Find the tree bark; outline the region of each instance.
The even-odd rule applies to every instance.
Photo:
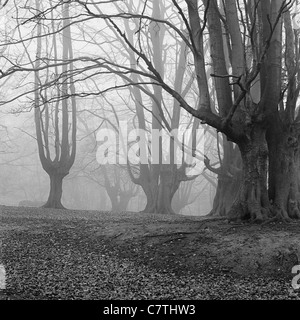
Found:
[[[278,122],[274,121],[273,125],[270,129],[268,136],[269,154],[269,196],[274,208],[276,218],[287,221],[300,218],[300,210],[299,167],[299,153],[298,149],[299,143],[299,138],[297,134],[290,125],[284,129],[279,125],[274,125]]]
[[[229,221],[244,220],[249,220],[253,222],[261,222],[271,216],[271,209],[268,197],[267,186],[267,172],[268,150],[265,136],[266,132],[266,129],[259,125],[252,125],[249,134],[240,142],[238,144],[241,153],[243,164],[243,178],[237,197],[228,213],[228,217]]]
[[[228,142],[224,136],[223,139],[223,143],[224,155],[219,169],[215,170],[218,175],[218,182],[212,210],[208,215],[211,216],[226,216],[235,200],[237,196],[239,189],[241,185],[243,175],[242,168],[242,164],[240,152],[238,148],[233,146],[235,145],[231,142]],[[208,164],[209,171],[211,167]]]
[[[175,212],[172,207],[172,200],[175,193],[178,189],[181,182],[177,182],[176,176],[172,176],[172,172],[173,171],[169,169],[161,172],[161,176],[160,177],[161,179],[159,187],[157,209],[157,213],[164,214],[175,214]],[[177,173],[173,173],[175,175]]]
[[[147,193],[146,192],[147,201],[145,209],[140,212],[145,213],[150,213],[169,214],[175,214],[175,212],[172,207],[172,198],[173,198],[171,189],[170,187],[166,185],[161,184],[160,183],[158,192],[156,197],[152,197],[154,196]]]
[[[46,203],[43,207],[48,208],[65,209],[61,202],[62,194],[62,186],[64,177],[68,174],[50,171],[48,174],[50,178],[50,190],[48,199]]]
[[[50,208],[64,208],[61,203],[63,178],[69,174],[69,170],[74,165],[76,150],[76,132],[77,128],[76,121],[76,109],[75,88],[73,78],[73,52],[69,18],[69,3],[65,3],[62,7],[63,24],[62,41],[62,61],[72,60],[69,64],[66,63],[62,65],[62,78],[61,89],[57,89],[57,96],[58,101],[53,112],[55,125],[54,127],[55,135],[55,142],[54,146],[55,152],[55,156],[53,160],[50,153],[49,133],[50,113],[49,109],[51,104],[45,102],[47,95],[47,89],[40,89],[40,85],[43,84],[39,69],[41,63],[42,43],[43,36],[42,31],[42,18],[37,23],[37,44],[35,68],[35,80],[34,84],[35,94],[35,106],[34,111],[39,157],[43,168],[50,177],[50,191],[47,203],[43,206]],[[54,32],[53,46],[54,48],[54,60],[58,62],[58,54],[56,44],[56,37]],[[62,121],[61,132],[58,125],[59,121],[59,101],[62,105],[61,116],[61,123]],[[69,119],[69,104],[67,98],[71,93],[71,122]],[[40,2],[36,0],[36,8],[37,12],[41,12]],[[55,72],[58,77],[59,73],[58,67],[55,67]],[[69,131],[71,131],[71,143],[69,140]],[[47,75],[45,84],[49,80]],[[61,133],[61,141],[60,138],[60,131]],[[70,74],[67,76],[69,70]]]
[[[229,211],[237,196],[241,183],[242,179],[241,178],[241,174],[236,174],[238,175],[232,177],[219,175],[217,188],[213,203],[213,207],[208,216],[218,216],[225,217]]]
[[[146,195],[147,201],[145,209],[141,212],[146,213],[172,214],[176,214],[172,207],[172,200],[175,194],[178,189],[181,182],[180,175],[178,169],[172,165],[161,165],[159,177],[160,177],[159,182],[156,186],[153,182],[152,185],[144,183],[141,185]]]
[[[141,185],[146,197],[146,204],[145,208],[140,212],[142,213],[155,213],[157,212],[156,208],[157,198],[157,193],[150,185],[142,184]],[[150,181],[149,184],[151,183]]]

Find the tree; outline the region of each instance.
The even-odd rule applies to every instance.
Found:
[[[238,146],[241,155],[243,179],[236,199],[228,213],[229,219],[250,219],[254,221],[261,221],[271,216],[282,219],[300,216],[295,208],[289,211],[289,204],[297,199],[298,188],[295,179],[298,166],[291,156],[295,154],[298,143],[298,136],[294,138],[297,125],[297,115],[296,104],[299,92],[299,55],[298,32],[291,29],[290,12],[295,1],[274,0],[270,1],[226,1],[225,14],[221,15],[219,2],[215,0],[203,0],[203,10],[199,10],[198,0],[186,0],[185,3],[172,0],[173,5],[176,9],[188,32],[188,38],[172,20],[161,17],[149,16],[146,12],[149,8],[149,2],[145,4],[142,11],[135,13],[127,12],[125,6],[116,14],[95,13],[88,4],[83,4],[87,13],[96,18],[106,19],[115,29],[120,38],[137,57],[140,66],[139,70],[128,66],[117,66],[124,71],[139,75],[159,86],[177,100],[181,107],[203,122],[217,129]],[[199,105],[195,108],[170,83],[160,71],[153,57],[139,46],[143,34],[140,27],[136,32],[137,41],[133,41],[128,34],[123,32],[117,22],[122,18],[126,20],[136,20],[169,27],[174,37],[181,38],[192,52],[199,97]],[[216,106],[211,106],[209,78],[206,72],[207,57],[204,48],[204,41],[209,41],[211,62],[214,71],[212,75],[216,97]],[[281,124],[285,138],[283,143],[276,140],[274,130],[283,118],[290,121]],[[287,171],[290,175],[286,186],[278,182]],[[105,60],[103,67],[113,69],[116,64]],[[227,68],[224,47],[229,53],[230,68]],[[280,150],[281,159],[276,158],[276,150]],[[222,24],[226,31],[226,41],[224,41]],[[268,195],[268,173],[270,190]],[[273,208],[269,200],[269,195],[273,203]],[[154,8],[156,2],[151,2]],[[282,30],[283,20],[285,28]]]
[[[40,17],[37,23],[37,57],[34,68],[35,78],[35,88],[34,93],[35,97],[34,104],[36,131],[39,155],[43,169],[46,171],[50,179],[50,191],[48,199],[44,207],[55,208],[64,208],[61,202],[62,192],[62,186],[64,177],[69,174],[70,169],[74,163],[76,151],[76,107],[75,90],[72,72],[73,72],[73,63],[66,64],[66,62],[73,59],[73,53],[69,17],[69,3],[67,2],[62,5],[63,32],[62,33],[62,62],[63,62],[61,74],[56,65],[52,76],[58,81],[54,83],[57,91],[56,102],[53,110],[50,110],[51,104],[48,100],[48,91],[50,77],[48,68],[43,84],[39,69],[40,69],[42,60],[42,20]],[[54,61],[58,64],[59,60],[54,21],[52,19],[53,43],[53,49]],[[54,126],[54,150],[55,156],[53,160],[51,159],[50,144],[50,124],[52,119]],[[36,9],[40,13],[40,3],[36,0]],[[69,142],[69,127],[71,123],[71,142]],[[69,118],[70,107],[71,109],[71,122]],[[61,112],[59,107],[60,101],[62,105]],[[60,119],[62,123],[61,130],[59,123]],[[69,100],[71,100],[71,107],[69,105]],[[52,58],[48,56],[49,61]]]
[[[238,193],[242,180],[242,164],[240,152],[238,148],[234,143],[227,140],[225,136],[222,135],[222,139],[219,139],[219,132],[216,133],[217,138],[216,139],[218,159],[216,163],[219,167],[212,166],[210,162],[211,162],[207,155],[205,156],[204,161],[206,168],[211,172],[217,176],[216,194],[214,198],[212,210],[210,211],[209,215],[214,216],[221,216],[225,217],[229,211]],[[221,150],[222,149],[223,153],[221,156]],[[207,179],[210,178],[206,175]]]
[[[138,190],[137,186],[133,184],[130,180],[126,171],[119,166],[111,166],[107,169],[105,166],[101,166],[101,171],[104,177],[104,183],[105,189],[110,199],[111,203],[111,210],[115,212],[121,212],[126,210],[131,199],[138,194]]]
[[[181,183],[195,179],[196,175],[188,176],[186,171],[190,166],[183,157],[180,166],[176,163],[176,155],[178,146],[172,138],[169,140],[168,144],[163,146],[163,140],[160,138],[154,142],[154,130],[173,132],[179,129],[179,126],[183,124],[183,117],[177,100],[174,99],[172,107],[167,111],[169,116],[169,122],[162,109],[166,108],[166,104],[162,89],[155,81],[152,84],[152,90],[146,85],[133,86],[130,91],[135,103],[137,118],[137,125],[143,137],[140,137],[141,141],[150,141],[150,147],[144,144],[140,144],[140,153],[145,154],[149,153],[149,159],[148,163],[140,163],[138,166],[138,174],[134,176],[132,166],[129,162],[128,169],[131,178],[134,183],[141,186],[146,196],[147,201],[143,212],[148,213],[152,213],[175,214],[172,205],[172,200]],[[149,25],[148,30],[150,36],[149,45],[153,54],[153,63],[158,73],[162,76],[169,71],[166,65],[167,58],[164,53],[166,28],[155,21],[163,18],[166,13],[163,6],[158,2],[153,2],[152,14],[153,20]],[[192,81],[185,83],[184,71],[186,64],[186,46],[183,41],[177,43],[175,49],[176,59],[174,59],[175,69],[174,79],[176,90],[184,95],[187,93],[191,85]],[[132,67],[137,71],[137,61],[138,55],[124,44],[125,48],[128,53],[128,59]],[[134,42],[134,29],[130,29],[130,23],[126,20],[124,24],[130,43]],[[126,84],[140,83],[140,76],[133,71],[131,78],[123,78]],[[151,121],[145,113],[145,108],[146,100],[143,94],[150,97]],[[154,148],[158,148],[158,156],[155,162],[150,160],[154,154]],[[139,29],[139,21],[134,21],[135,29]],[[129,11],[133,10],[133,3],[129,3],[128,8]],[[151,122],[151,128],[147,127],[147,121]],[[144,136],[149,129],[150,133],[148,137]],[[195,125],[192,124],[194,130],[197,128],[195,119]],[[119,74],[122,75],[122,69],[119,69]],[[120,7],[117,6],[120,13]],[[116,34],[116,27],[114,31]]]
[[[299,30],[293,30],[290,10],[284,10],[280,23],[284,25],[282,33],[278,30],[270,51],[267,56],[268,62],[261,73],[261,88],[267,91],[268,89],[273,96],[270,102],[270,97],[266,98],[268,103],[266,112],[268,116],[267,140],[269,151],[269,197],[273,204],[276,215],[287,220],[290,218],[300,218],[300,211],[299,158],[299,123],[300,119],[299,108],[299,97],[300,83],[299,60],[300,56],[299,45]],[[273,81],[269,84],[268,78],[272,77]],[[263,22],[267,24],[266,17]],[[270,10],[266,4],[266,10]],[[265,39],[268,34],[264,34]],[[276,62],[276,67],[272,65]]]
[[[86,92],[86,86],[81,92],[71,93],[71,97],[80,96],[104,95],[111,90],[123,90],[129,88],[135,105],[138,129],[160,129],[164,126],[169,132],[176,127],[177,119],[175,115],[185,112],[192,116],[193,128],[197,128],[200,122],[215,129],[221,137],[223,151],[219,171],[205,158],[206,166],[218,174],[219,182],[217,193],[221,202],[215,204],[215,211],[228,216],[230,220],[243,219],[262,221],[269,218],[288,220],[299,217],[299,157],[298,152],[299,136],[299,29],[293,27],[291,13],[298,1],[276,0],[230,0],[226,1],[212,0],[190,0],[140,1],[138,6],[134,1],[87,2],[78,0],[71,3],[77,15],[71,20],[73,25],[84,20],[86,24],[98,21],[102,32],[97,32],[91,41],[84,42],[91,47],[96,40],[103,48],[101,55],[94,51],[73,58],[69,55],[64,57],[70,67],[75,63],[87,64],[69,72],[68,78],[85,73],[84,81],[100,76],[115,75],[114,83],[107,81],[105,87],[95,91]],[[186,177],[185,162],[181,168],[171,165],[166,166],[160,161],[157,166],[149,162],[140,166],[140,176],[131,175],[132,180],[141,184],[149,200],[145,210],[155,212],[172,212],[170,204],[173,196],[173,186],[177,189],[182,177]],[[12,66],[2,71],[0,77],[4,78],[17,71],[35,71],[8,61]],[[181,79],[175,75],[179,69],[176,63],[174,68],[168,68],[168,62],[180,57],[185,52]],[[229,191],[232,200],[235,196],[234,204],[222,202],[229,195],[224,192]],[[34,15],[39,18],[57,8],[51,5],[49,10]],[[226,189],[227,183],[220,178],[233,176],[230,187]],[[170,112],[166,102],[173,100],[174,109]],[[145,110],[150,106],[151,121]],[[58,2],[56,6],[66,6],[66,2]],[[49,69],[53,61],[48,60],[49,65],[43,67]],[[193,155],[198,151],[193,144]],[[103,28],[103,20],[109,28]],[[108,33],[111,41],[106,42]],[[102,55],[105,50],[111,54]],[[103,29],[107,30],[107,34],[103,35]],[[173,149],[171,140],[169,150]],[[42,68],[35,68],[37,73]],[[123,53],[120,48],[127,49]],[[119,55],[114,54],[119,49]]]
[[[101,123],[100,127],[109,126],[114,130],[118,130],[107,114],[109,110],[101,109],[98,106],[95,111],[90,108],[81,110],[80,114],[78,116],[79,121],[78,130],[82,134],[78,138],[82,138],[85,142],[82,149],[77,158],[77,162],[75,170],[78,177],[83,177],[101,187],[99,192],[102,202],[106,201],[106,198],[102,195],[104,189],[107,194],[111,203],[111,210],[117,212],[126,211],[126,210],[131,199],[138,194],[138,188],[130,179],[127,172],[126,166],[119,164],[106,164],[104,165],[97,163],[94,151],[97,146],[97,139],[96,132],[89,127],[96,119],[100,119]],[[116,115],[113,105],[108,102]],[[95,101],[101,102],[96,97]],[[105,208],[105,203],[102,204]]]

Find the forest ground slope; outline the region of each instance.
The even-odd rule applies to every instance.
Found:
[[[5,267],[7,275],[6,288],[0,295],[1,299],[300,299],[300,293],[292,289],[291,282],[294,275],[291,272],[293,266],[300,264],[300,222],[285,224],[281,223],[260,225],[240,224],[229,224],[223,219],[210,219],[203,217],[160,215],[125,212],[120,214],[109,212],[62,210],[0,206],[0,261]]]

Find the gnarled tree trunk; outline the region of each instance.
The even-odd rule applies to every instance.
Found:
[[[142,187],[146,195],[147,201],[145,209],[141,212],[146,213],[174,214],[176,214],[172,208],[172,201],[173,197],[179,186],[180,182],[178,182],[175,176],[177,172],[173,172],[171,165],[161,165],[160,176],[159,182],[157,185],[152,182],[152,185],[143,184]]]
[[[209,214],[211,216],[226,216],[230,209],[236,198],[241,185],[242,179],[242,164],[240,152],[238,148],[234,146],[232,142],[228,142],[224,136],[223,143],[224,151],[224,155],[219,168],[215,169],[211,167],[208,160],[206,158],[205,163],[207,168],[218,175],[218,182],[212,210]]]
[[[228,213],[228,220],[248,220],[256,222],[260,222],[266,219],[271,213],[271,209],[268,197],[267,186],[267,173],[268,151],[267,143],[265,137],[266,129],[259,125],[252,125],[248,136],[247,136],[240,142],[238,144],[241,153],[243,164],[243,177],[237,197]]]
[[[291,126],[287,126],[285,129],[278,123],[274,121],[273,125],[268,136],[269,154],[269,196],[274,208],[276,218],[285,220],[296,219],[300,219],[300,205],[299,172],[299,138],[296,130]]]
[[[231,176],[219,174],[218,179],[218,183],[213,203],[213,207],[208,215],[216,217],[217,216],[225,217],[229,211],[237,196],[241,183],[241,174],[237,174],[236,176]]]
[[[146,195],[147,199],[147,203],[145,209],[141,212],[146,213],[175,214],[176,213],[172,207],[172,201],[175,194],[179,187],[181,182],[194,180],[196,177],[195,175],[187,176],[185,171],[188,165],[184,162],[178,169],[177,166],[178,165],[166,164],[161,165],[159,176],[160,177],[159,182],[156,186],[152,183],[152,186],[146,183],[144,183],[139,179],[134,179],[139,183],[143,189]]]

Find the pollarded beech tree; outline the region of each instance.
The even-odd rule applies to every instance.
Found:
[[[75,160],[76,148],[76,109],[75,88],[73,80],[73,66],[72,62],[73,56],[69,16],[69,3],[65,2],[61,7],[62,11],[63,28],[62,35],[62,58],[59,58],[59,49],[53,14],[55,12],[51,11],[51,33],[53,33],[52,46],[49,47],[49,41],[47,36],[48,28],[43,34],[43,19],[39,17],[37,23],[37,49],[34,70],[35,77],[34,104],[36,131],[39,155],[43,169],[46,171],[50,179],[50,191],[48,199],[44,207],[55,208],[64,208],[61,202],[63,178],[67,175]],[[54,61],[52,70],[44,67],[42,63],[45,54],[48,61]],[[54,157],[51,159],[51,132],[53,132],[54,138]],[[41,12],[40,3],[36,0],[36,11]],[[43,69],[47,70],[45,75],[40,74]],[[55,88],[56,92],[50,91]],[[55,97],[50,95],[55,93]],[[61,72],[59,69],[61,64]]]
[[[118,133],[118,129],[109,118],[108,114],[109,112],[103,108],[100,110],[94,110],[90,107],[89,108],[81,110],[81,113],[76,117],[80,124],[76,127],[83,137],[84,151],[82,151],[77,156],[77,175],[93,182],[102,188],[99,191],[99,197],[102,201],[101,205],[105,208],[106,201],[105,192],[103,198],[103,191],[104,189],[109,198],[111,203],[111,211],[118,212],[126,211],[127,208],[132,198],[138,194],[138,188],[131,180],[127,171],[126,165],[116,164],[107,164],[105,165],[97,163],[94,151],[97,147],[97,141],[96,132],[89,127],[89,124],[92,124],[92,120],[98,119],[101,124],[101,128],[105,125]],[[118,107],[111,104],[111,107],[118,121],[116,110],[114,110]],[[94,103],[101,105],[101,101],[96,98]],[[97,113],[97,111],[102,111]]]
[[[287,131],[292,132],[294,124],[297,120],[294,113],[299,89],[299,72],[297,64],[297,54],[299,54],[298,41],[294,41],[299,35],[291,29],[290,11],[293,1],[262,1],[246,2],[242,14],[238,14],[242,4],[236,1],[227,1],[225,8],[225,22],[231,49],[230,54],[233,84],[233,95],[236,99],[229,104],[232,94],[229,90],[230,86],[227,75],[226,61],[223,48],[224,44],[220,31],[222,18],[216,1],[204,1],[207,14],[208,29],[210,37],[212,62],[214,67],[214,75],[219,108],[224,110],[224,114],[221,120],[221,130],[238,145],[241,153],[243,165],[243,181],[237,198],[229,212],[229,218],[251,218],[255,220],[261,220],[272,215],[284,219],[300,217],[295,203],[297,199],[298,185],[288,177],[289,171],[297,177],[296,172],[291,169],[286,171],[286,166],[291,168],[291,161],[286,155],[286,150],[279,150],[280,140],[275,131],[282,125],[288,127]],[[297,154],[297,150],[290,150],[298,146],[292,136],[283,137],[288,145],[289,152]],[[274,206],[270,207],[267,191],[267,176],[269,172],[269,194]],[[194,3],[189,0],[188,5],[191,13]],[[274,171],[274,162],[280,164]],[[281,177],[276,184],[274,176]],[[282,188],[284,179],[289,182]],[[274,146],[280,152],[273,153]],[[281,112],[282,121],[277,121]],[[283,118],[289,118],[290,122],[286,122]],[[279,130],[282,139],[284,134]],[[240,32],[244,26],[244,33]],[[291,112],[291,117],[286,116]],[[268,161],[270,165],[268,172]]]
[[[117,165],[115,166],[109,166],[107,169],[105,166],[101,166],[100,172],[101,172],[104,178],[104,186],[107,193],[110,199],[111,203],[111,210],[115,212],[119,212],[126,211],[130,201],[133,197],[137,195],[138,189],[136,185],[134,185],[128,176],[127,171],[121,168],[121,167]]]
[[[270,217],[288,220],[299,217],[299,194],[298,175],[299,169],[298,148],[299,140],[298,127],[299,119],[297,105],[299,90],[299,31],[292,28],[291,11],[295,6],[296,1],[272,0],[261,1],[257,0],[250,1],[228,0],[221,11],[221,1],[213,0],[191,0],[179,1],[160,2],[159,6],[165,6],[177,13],[177,19],[148,15],[151,6],[155,7],[156,1],[145,1],[139,12],[128,12],[127,7],[120,4],[121,11],[114,13],[102,11],[95,11],[93,6],[87,2],[79,2],[90,16],[96,19],[106,19],[116,31],[121,42],[125,44],[134,54],[138,63],[134,69],[131,65],[120,65],[115,61],[103,60],[102,67],[118,74],[120,69],[125,73],[138,74],[140,78],[135,85],[147,82],[151,82],[160,87],[178,101],[179,105],[195,117],[222,133],[239,147],[242,164],[242,181],[236,198],[228,214],[229,220],[250,219],[254,221],[262,221]],[[171,38],[184,42],[192,55],[195,75],[199,98],[199,103],[195,106],[178,91],[172,81],[163,74],[156,64],[147,34],[142,32],[144,26],[152,24],[167,28]],[[136,31],[134,40],[124,31],[123,21],[138,20],[140,27]],[[209,82],[213,80],[216,99],[212,106]],[[209,40],[209,56],[205,55],[204,44]],[[208,76],[206,71],[208,63],[212,65],[213,73]],[[188,35],[179,27],[178,20],[183,22]],[[226,29],[226,38],[222,35]],[[228,51],[228,62],[225,55]]]
[[[213,132],[210,129],[209,131],[213,136],[214,142],[216,142],[216,147],[213,149],[210,147],[205,149],[212,150],[217,149],[217,162],[212,164],[208,155],[205,155],[204,162],[206,169],[215,174],[217,177],[216,193],[214,199],[212,209],[209,214],[211,216],[220,216],[225,217],[229,211],[236,197],[242,181],[242,164],[240,152],[237,146],[232,142],[227,140],[226,136]],[[209,182],[211,180],[208,175],[204,175]]]
[[[155,162],[150,160],[146,163],[140,163],[136,169],[128,160],[128,171],[132,181],[141,187],[146,196],[146,205],[142,212],[149,213],[173,214],[175,213],[172,207],[172,200],[181,183],[195,179],[197,175],[187,175],[187,170],[190,165],[184,160],[178,165],[175,160],[178,144],[171,138],[167,145],[163,145],[162,139],[157,140],[154,145],[154,137],[151,133],[157,130],[162,131],[164,127],[168,132],[178,129],[182,121],[182,113],[178,102],[175,98],[172,106],[168,112],[164,111],[166,107],[166,101],[164,101],[163,90],[161,86],[156,83],[145,84],[141,83],[141,78],[138,73],[138,65],[137,61],[138,57],[124,42],[120,49],[123,57],[127,54],[128,61],[136,72],[132,73],[131,77],[127,77],[122,68],[118,68],[117,74],[123,79],[125,84],[130,87],[130,92],[135,105],[136,115],[136,126],[140,131],[142,141],[151,141],[150,147],[146,144],[140,143],[140,153],[146,155],[149,151],[150,159],[153,154],[151,146],[158,147],[159,155]],[[168,58],[164,49],[165,45],[166,28],[155,21],[157,19],[162,19],[165,14],[165,8],[158,2],[154,2],[150,12],[153,20],[146,29],[145,34],[149,36],[148,42],[153,58],[153,63],[158,73],[162,75],[168,72],[168,68],[165,65]],[[177,55],[172,63],[175,67],[174,81],[176,90],[184,96],[190,89],[192,82],[185,79],[185,68],[187,64],[186,55],[187,48],[185,42],[183,41],[177,43],[176,50]],[[124,23],[124,28],[128,37],[128,41],[134,42],[135,33],[134,30],[139,28],[139,20],[133,21],[134,26],[125,20]],[[147,98],[150,99],[150,110],[151,116],[147,115],[145,111],[147,103]],[[118,36],[118,26],[108,23],[116,36]],[[128,4],[128,9],[131,13],[135,4],[131,0]],[[194,133],[197,128],[196,124],[198,122],[196,118],[191,124]],[[146,137],[146,131],[149,131],[151,135]],[[121,14],[122,10],[116,6]],[[139,85],[135,86],[134,83]]]
[[[300,58],[299,33],[299,29],[293,29],[293,22],[291,18],[290,10],[285,10],[280,20],[283,30],[278,31],[278,42],[274,43],[273,50],[268,53],[267,62],[261,72],[261,84],[262,90],[267,90],[268,86],[273,86],[271,93],[277,94],[273,97],[272,96],[264,98],[268,104],[266,112],[268,117],[267,140],[269,151],[269,198],[273,202],[276,215],[286,219],[293,218],[300,218],[300,211],[299,159],[299,128],[300,121],[299,104],[300,76],[299,64]],[[265,5],[265,12],[271,10],[271,6],[267,3]],[[268,22],[266,16],[263,21],[266,29]],[[266,39],[268,35],[265,30],[262,38]],[[275,67],[270,65],[272,62],[278,65]],[[274,76],[274,83],[269,79]],[[274,91],[277,87],[278,91]],[[278,100],[273,101],[274,98]]]
[[[246,2],[242,11],[239,1],[227,1],[225,8],[225,17],[221,16],[217,1],[204,1],[207,16],[207,20],[216,91],[221,118],[221,123],[215,126],[237,144],[240,150],[243,164],[243,179],[237,198],[228,214],[230,219],[249,218],[260,221],[272,215],[277,217],[286,219],[299,216],[297,209],[289,210],[289,202],[294,201],[296,195],[291,195],[289,189],[296,191],[295,184],[290,183],[284,188],[287,195],[283,201],[282,182],[273,183],[274,176],[273,161],[278,162],[277,155],[271,151],[274,145],[278,145],[280,139],[274,143],[275,133],[272,129],[276,123],[274,118],[282,109],[284,114],[296,109],[298,68],[296,61],[299,50],[297,41],[293,41],[288,32],[288,24],[291,32],[291,20],[289,14],[293,1],[262,1]],[[224,41],[221,35],[222,26],[221,22],[225,23],[228,34],[227,46],[230,46],[231,76],[229,78],[224,51]],[[187,1],[191,25],[191,32],[196,31],[192,23],[193,9],[196,5],[196,1]],[[286,172],[284,167],[289,164],[284,152],[280,152],[284,159],[281,163],[281,170],[276,171],[276,175],[280,172]],[[270,194],[274,207],[270,206],[267,189],[268,160],[270,164],[269,168]],[[285,72],[287,76],[287,85],[284,84]],[[292,116],[292,123],[297,119]],[[285,59],[281,53],[285,51]],[[292,66],[286,68],[284,64]],[[290,136],[287,142],[291,142]],[[283,30],[283,20],[285,27]]]

